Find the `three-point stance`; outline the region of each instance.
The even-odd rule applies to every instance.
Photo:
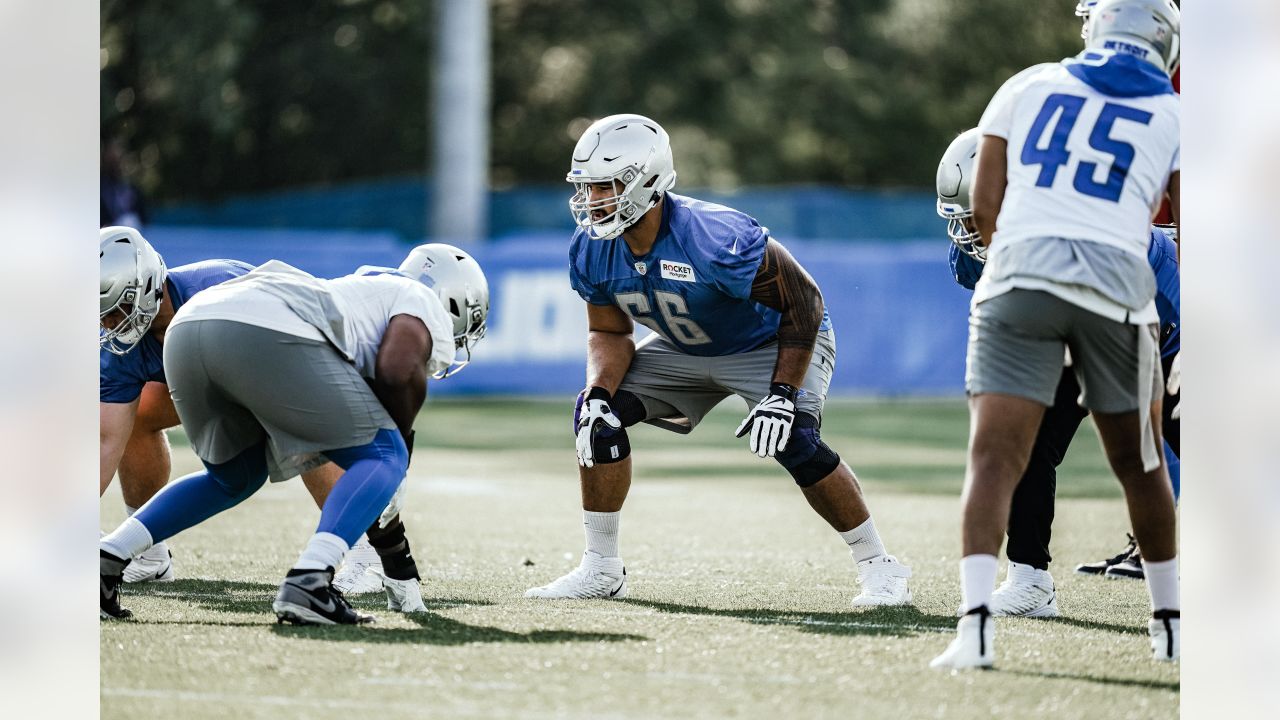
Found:
[[[373,617],[354,611],[332,584],[334,568],[365,528],[398,515],[400,493],[413,445],[413,422],[426,397],[427,376],[443,377],[484,333],[489,290],[478,264],[463,252],[448,245],[426,245],[413,250],[399,269],[374,268],[333,280],[320,280],[275,260],[203,292],[179,309],[168,328],[163,362],[177,413],[205,469],[169,484],[100,543],[101,616],[129,617],[120,606],[118,589],[127,560],[152,545],[234,506],[256,492],[270,476],[280,481],[329,460],[345,470],[324,503],[318,528],[281,586],[272,608],[281,622],[347,624],[369,622]],[[408,599],[421,603],[417,582],[405,586],[414,598],[394,597],[388,584],[388,604],[399,607]]]
[[[578,227],[570,247],[570,284],[586,300],[589,324],[587,386],[578,399],[574,420],[587,545],[580,566],[547,586],[530,589],[525,596],[540,598],[622,598],[627,594],[627,576],[618,546],[618,519],[631,482],[630,447],[626,428],[642,421],[686,434],[720,401],[732,394],[743,398],[752,409],[737,431],[757,456],[774,458],[794,479],[813,508],[839,533],[852,550],[863,589],[854,606],[905,604],[912,600],[907,581],[912,572],[885,551],[851,468],[820,437],[821,412],[834,368],[835,342],[820,291],[808,273],[754,219],[735,210],[670,193],[676,179],[668,135],[656,122],[638,115],[614,115],[595,122],[576,144],[567,180],[576,188],[569,204]],[[655,331],[637,345],[633,340],[634,321]]]
[[[118,472],[127,513],[131,515],[168,483],[171,470],[170,450],[165,431],[180,423],[169,393],[162,358],[165,334],[177,311],[200,292],[249,272],[253,267],[237,260],[212,259],[168,269],[162,257],[134,227],[112,226],[100,231],[100,496]],[[378,591],[387,586],[419,579],[401,520],[397,517],[381,526],[372,526],[353,548],[335,578],[335,587],[352,594]],[[131,560],[124,573],[124,582],[169,581],[175,578],[171,554],[165,542],[158,542]],[[320,508],[343,471],[330,462],[302,473],[302,481]],[[420,603],[402,609],[419,609]]]

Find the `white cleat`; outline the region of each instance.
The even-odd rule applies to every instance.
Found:
[[[427,610],[421,594],[421,581],[417,579],[400,580],[389,578],[379,569],[370,569],[366,572],[380,579],[387,598],[387,609],[404,613],[419,612],[426,612]]]
[[[625,567],[621,558],[617,557],[606,558],[588,550],[584,554],[579,567],[549,584],[545,586],[532,588],[525,592],[525,598],[558,599],[621,599],[626,597],[628,592]]]
[[[1148,630],[1154,659],[1163,662],[1177,662],[1180,658],[1180,611],[1161,610],[1153,613],[1153,618],[1148,623]]]
[[[961,617],[957,626],[957,636],[943,653],[933,659],[930,663],[930,668],[955,670],[992,667],[994,658],[994,622],[985,606],[973,610]]]
[[[859,574],[857,581],[862,587],[861,593],[852,600],[852,606],[857,607],[890,606],[907,605],[912,602],[912,596],[907,582],[912,574],[911,568],[900,563],[894,556],[886,555],[857,563],[857,570]]]
[[[343,563],[334,576],[333,586],[345,595],[356,595],[377,593],[383,591],[383,584],[381,578],[382,564],[377,552],[369,543],[365,535],[361,537],[345,556]],[[374,573],[366,572],[373,569]]]
[[[1006,578],[994,592],[989,605],[992,616],[1016,616],[1038,618],[1055,617],[1059,615],[1053,578],[1048,571],[1037,569],[1031,566],[1010,561]]]
[[[144,552],[133,558],[131,562],[125,567],[122,580],[126,583],[155,582],[171,582],[175,580],[175,574],[173,569],[171,552],[165,543],[161,542],[154,545]]]

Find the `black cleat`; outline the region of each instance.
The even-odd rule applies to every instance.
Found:
[[[108,620],[113,619],[127,619],[132,617],[131,611],[121,607],[119,589],[123,581],[123,570],[129,564],[129,560],[120,558],[104,550],[100,550],[100,619]]]
[[[374,616],[361,613],[353,609],[342,594],[331,585],[335,570],[331,567],[324,570],[309,570],[293,569],[289,571],[272,606],[279,623],[287,622],[298,625],[332,625],[336,624],[351,625],[374,622]]]
[[[1145,580],[1145,573],[1140,552],[1135,549],[1130,556],[1118,563],[1108,568],[1103,576],[1108,579],[1124,579]]]
[[[1129,542],[1123,551],[1115,556],[1099,561],[1079,564],[1074,570],[1078,573],[1093,575],[1107,575],[1109,569],[1127,560],[1137,552],[1136,540],[1133,536],[1127,534]]]

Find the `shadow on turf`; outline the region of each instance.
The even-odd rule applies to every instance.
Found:
[[[1163,681],[1110,677],[1052,672],[1040,672],[1028,670],[1010,670],[998,665],[996,672],[1005,674],[1036,678],[1060,679],[1126,687],[1158,689],[1176,692],[1180,691],[1180,681]]]
[[[423,598],[429,612],[399,616],[418,624],[419,628],[380,628],[377,623],[364,626],[327,626],[301,627],[286,625],[272,625],[272,631],[281,636],[330,641],[348,641],[366,643],[410,643],[436,645],[454,645],[493,642],[541,643],[644,641],[647,637],[618,633],[582,632],[567,630],[536,630],[524,634],[493,627],[467,624],[429,611],[456,607],[493,605],[490,601],[443,598]],[[136,616],[134,621],[146,624],[193,624],[259,626],[274,622],[270,604],[278,588],[270,584],[236,581],[187,579],[161,584],[155,583],[126,587],[121,599],[127,608],[129,597],[148,597],[181,600],[218,613],[236,613],[260,616],[261,621],[217,620],[148,621],[145,616]],[[382,616],[395,615],[386,609],[381,594],[350,597],[353,606]]]
[[[953,630],[957,619],[951,615],[927,614],[912,606],[875,608],[863,611],[837,612],[812,612],[765,609],[719,608],[636,599],[626,599],[618,602],[635,606],[646,607],[669,613],[713,616],[738,619],[755,624],[792,626],[806,632],[833,635],[867,635],[900,636]]]

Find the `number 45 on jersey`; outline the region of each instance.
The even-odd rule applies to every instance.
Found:
[[[1076,160],[1072,186],[1080,194],[1118,203],[1135,153],[1133,144],[1111,137],[1117,122],[1133,122],[1147,126],[1153,117],[1152,113],[1117,103],[1106,102],[1087,138],[1090,147],[1113,158],[1104,183],[1095,181],[1098,163]],[[1064,93],[1055,93],[1048,96],[1032,125],[1023,147],[1020,158],[1023,165],[1041,165],[1036,183],[1037,187],[1051,187],[1061,167],[1072,164],[1071,154],[1067,148],[1069,138],[1078,120],[1087,98]]]

